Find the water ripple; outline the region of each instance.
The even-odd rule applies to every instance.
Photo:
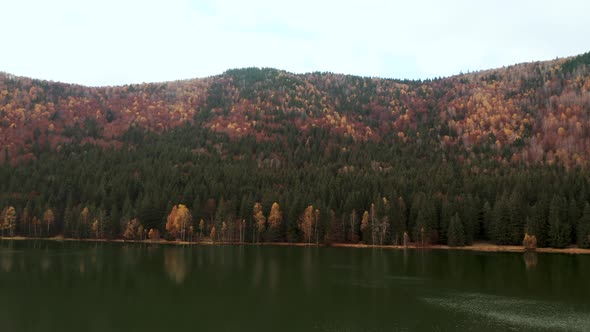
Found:
[[[584,331],[590,331],[590,313],[580,311],[570,306],[561,303],[497,296],[475,293],[467,293],[465,294],[456,294],[443,297],[425,297],[421,299],[430,304],[465,313],[482,316],[495,321],[521,327],[545,330]]]

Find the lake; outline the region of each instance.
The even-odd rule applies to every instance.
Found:
[[[2,331],[259,331],[527,331],[590,331],[590,255],[486,253],[466,251],[252,246],[195,246],[2,240],[0,244],[0,327]]]

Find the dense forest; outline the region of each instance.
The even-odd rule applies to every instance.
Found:
[[[29,79],[0,73],[0,234],[45,237],[156,239],[161,236],[168,240],[242,242],[286,242],[396,244],[402,243],[468,245],[478,240],[504,244],[521,244],[526,233],[535,235],[538,245],[562,248],[573,244],[590,248],[590,53],[575,57],[532,63],[426,81],[404,81],[318,73],[296,75],[279,70],[254,68],[230,70],[219,76],[186,81],[96,88]]]

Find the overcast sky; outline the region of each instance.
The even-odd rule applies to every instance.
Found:
[[[0,53],[0,70],[22,76],[89,85],[109,85],[182,79],[215,75],[231,68],[250,67],[273,67],[294,72],[327,71],[357,75],[415,79],[442,76],[536,60],[544,60],[573,55],[590,51],[590,1],[466,0],[381,1],[377,0],[341,1],[304,0],[290,1],[268,0],[231,1],[149,0],[134,1],[112,0],[3,0],[0,9],[0,30],[2,34]]]

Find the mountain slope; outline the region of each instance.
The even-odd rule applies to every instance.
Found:
[[[227,241],[285,241],[362,242],[370,244],[399,244],[408,239],[420,243],[446,243],[452,237],[468,244],[481,240],[504,244],[520,244],[526,232],[535,236],[539,246],[565,247],[573,243],[590,248],[590,217],[589,120],[590,54],[573,58],[526,64],[423,82],[376,79],[321,73],[297,75],[273,69],[239,69],[206,79],[115,87],[91,88],[2,75],[0,82],[0,142],[5,153],[0,153],[0,229],[3,234],[42,236],[144,238],[148,229],[167,238],[206,237]]]
[[[590,157],[590,129],[588,121],[590,105],[590,81],[589,54],[572,58],[526,64],[424,82],[377,79],[322,73],[297,75],[278,70],[253,68],[230,70],[219,76],[195,80],[114,87],[92,88],[16,77],[6,74],[0,75],[0,145],[14,161],[33,158],[34,145],[49,145],[54,148],[68,142],[91,142],[96,144],[120,146],[120,138],[129,128],[134,126],[160,133],[188,122],[234,137],[253,136],[259,141],[278,138],[276,132],[287,122],[304,135],[313,127],[325,128],[329,134],[349,137],[356,141],[366,140],[407,143],[425,139],[443,147],[459,146],[473,159],[473,153],[485,152],[486,156],[513,162],[535,163],[560,161],[568,166],[586,165]]]

